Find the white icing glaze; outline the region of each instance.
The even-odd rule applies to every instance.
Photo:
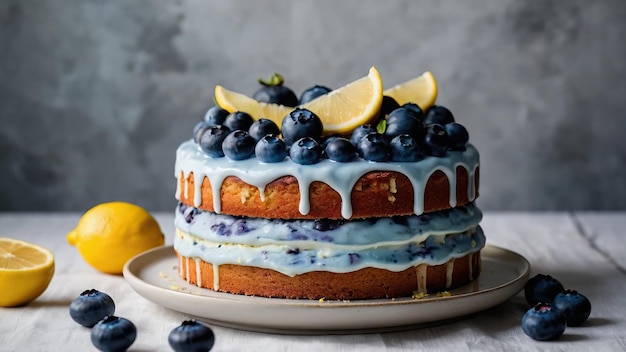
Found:
[[[456,169],[459,165],[466,170],[468,175],[467,197],[471,201],[476,198],[475,181],[476,170],[479,166],[479,154],[471,144],[466,145],[466,151],[449,151],[445,157],[438,158],[430,156],[416,162],[372,162],[361,160],[341,164],[325,159],[314,165],[300,165],[287,158],[283,162],[269,164],[263,163],[254,157],[246,160],[233,161],[225,157],[219,158],[212,158],[205,154],[191,139],[180,145],[176,153],[175,175],[180,185],[180,177],[187,179],[193,172],[194,186],[194,203],[196,207],[202,204],[201,186],[205,176],[209,179],[212,188],[214,212],[221,213],[220,189],[227,176],[235,176],[247,183],[258,188],[261,199],[263,200],[265,187],[272,181],[285,176],[293,176],[298,180],[300,192],[299,212],[305,215],[310,211],[309,188],[312,182],[319,181],[327,184],[339,194],[342,200],[341,215],[348,220],[352,215],[351,192],[357,181],[365,174],[376,171],[392,171],[406,175],[414,188],[414,213],[420,215],[424,210],[423,199],[427,182],[431,175],[437,171],[443,172],[449,180],[450,193],[449,206],[456,206]],[[184,191],[177,186],[175,197],[180,201],[182,192],[188,197],[188,187],[186,181]]]
[[[199,258],[195,258],[196,279],[196,284],[199,288],[200,287],[202,286],[201,279],[202,281],[201,273],[201,269],[200,265],[201,261]]]
[[[446,288],[450,288],[452,284],[452,277],[454,269],[454,266],[455,260],[452,260],[446,263]]]

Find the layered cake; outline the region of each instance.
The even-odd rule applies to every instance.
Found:
[[[320,101],[338,99],[330,89],[318,85],[306,91],[292,107],[280,100],[282,83],[262,87],[268,98],[255,93],[252,104],[278,105],[289,112],[283,117],[266,117],[245,113],[245,105],[238,110],[213,107],[193,131],[193,139],[181,143],[176,154],[175,174],[177,181],[174,249],[178,257],[179,276],[197,286],[228,293],[281,298],[352,300],[411,296],[415,294],[444,291],[469,283],[480,274],[480,250],[485,246],[485,238],[479,224],[482,214],[474,202],[478,195],[479,153],[468,141],[468,131],[455,120],[451,112],[441,105],[424,106],[394,99],[383,92],[372,77],[374,88],[368,104],[374,101],[374,110],[364,123],[339,131],[325,129],[334,121],[327,111],[313,109]],[[336,95],[355,94],[342,87]]]

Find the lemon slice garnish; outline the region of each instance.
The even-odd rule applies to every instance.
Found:
[[[320,117],[324,127],[324,134],[343,133],[349,132],[360,125],[370,122],[378,116],[382,101],[382,83],[380,75],[376,69],[371,67],[369,74],[304,104],[300,108],[308,109]],[[274,104],[259,102],[243,94],[228,90],[218,85],[215,89],[215,100],[220,107],[230,112],[239,111],[247,112],[256,120],[263,118],[271,119],[280,127],[284,117],[295,108]]]
[[[47,249],[37,245],[19,240],[10,238],[0,238],[0,306],[18,306],[26,304],[32,301],[41,295],[47,287],[53,276],[55,267],[53,254]]]
[[[405,82],[384,90],[383,94],[393,98],[401,105],[408,103],[415,103],[424,111],[434,104],[438,94],[438,88],[437,83],[432,73],[428,71],[417,77]]]

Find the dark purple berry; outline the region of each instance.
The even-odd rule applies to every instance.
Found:
[[[296,108],[286,116],[283,118],[281,129],[283,139],[287,145],[292,145],[295,141],[305,137],[310,137],[316,139],[320,138],[323,131],[323,127],[322,122],[316,114],[306,109]]]
[[[194,127],[193,132],[193,138],[194,142],[199,143],[200,140],[205,131],[209,129],[211,125],[204,121],[201,121]]]
[[[566,318],[568,326],[578,326],[588,319],[591,311],[591,303],[586,297],[575,290],[565,290],[555,296],[552,305],[553,309],[563,312]]]
[[[115,304],[111,297],[105,293],[92,289],[83,291],[76,299],[75,299],[70,303],[69,312],[72,319],[77,323],[83,326],[92,327],[106,316],[115,314]]]
[[[469,140],[469,134],[466,128],[462,125],[456,122],[452,122],[447,124],[444,126],[449,137],[450,141],[449,149],[454,150],[460,151],[465,150],[465,146]]]
[[[402,105],[401,107],[409,110],[414,113],[414,114],[419,120],[423,122],[425,115],[423,111],[417,104],[408,102]]]
[[[294,107],[298,105],[298,99],[293,91],[284,85],[284,79],[279,73],[275,73],[267,80],[259,79],[259,83],[263,86],[253,94],[252,98],[260,102],[278,104],[290,107]]]
[[[108,352],[125,351],[132,345],[136,338],[137,332],[135,325],[127,319],[115,316],[107,316],[96,324],[91,331],[91,341],[94,346],[101,351]]]
[[[526,282],[524,289],[525,300],[532,306],[538,303],[552,303],[555,296],[565,290],[564,289],[563,285],[550,275],[538,274]]]
[[[364,159],[369,161],[382,162],[389,161],[391,157],[391,149],[388,141],[383,135],[376,132],[365,135],[360,141],[357,147],[357,151],[360,157]]]
[[[399,162],[412,162],[417,161],[422,158],[421,152],[421,148],[417,140],[411,136],[407,134],[402,134],[393,138],[390,143],[391,151],[391,160]]]
[[[455,121],[452,113],[445,107],[438,105],[433,105],[426,111],[423,122],[425,125],[430,124],[437,124],[444,125]]]
[[[301,95],[299,99],[299,104],[303,104],[308,102],[318,97],[326,94],[332,91],[333,90],[329,88],[324,86],[319,85],[315,85],[315,86],[309,88],[304,91]]]
[[[216,125],[208,128],[201,136],[199,141],[199,145],[202,150],[212,158],[216,158],[223,157],[224,153],[222,147],[223,142],[231,131],[229,128],[223,125]]]
[[[448,149],[449,143],[449,137],[445,129],[442,125],[436,124],[430,124],[425,126],[425,131],[423,139],[421,144],[422,148],[426,154],[437,157],[444,157]]]
[[[385,119],[387,115],[393,111],[394,110],[400,107],[400,106],[395,99],[389,96],[384,95],[382,99],[382,102],[380,111],[379,115],[380,119]]]
[[[419,138],[423,132],[423,125],[421,121],[411,110],[402,107],[392,111],[387,117],[384,135],[390,140],[394,137],[404,133],[412,136],[415,138]]]
[[[376,128],[374,125],[368,124],[364,124],[354,129],[350,138],[351,143],[356,147],[361,139],[362,138],[366,135],[370,133],[374,133],[377,132]]]
[[[321,147],[318,142],[314,139],[310,137],[303,137],[292,144],[289,150],[289,154],[292,161],[298,164],[304,165],[308,165],[318,163],[321,159],[322,155],[322,151]]]
[[[272,120],[261,118],[253,123],[250,127],[248,132],[256,141],[260,140],[264,136],[270,134],[279,135],[280,131],[277,125]]]
[[[348,162],[352,160],[356,157],[356,149],[352,143],[347,139],[340,137],[336,137],[329,141],[326,145],[324,151],[329,160],[340,162]]]
[[[220,125],[224,124],[226,118],[229,114],[229,112],[228,111],[217,106],[214,106],[209,109],[206,113],[204,117],[204,121],[213,126],[214,125]]]
[[[245,112],[240,111],[236,111],[228,115],[224,121],[224,125],[228,127],[232,131],[238,130],[247,131],[254,122],[252,116]]]
[[[286,145],[283,140],[278,138],[275,134],[269,134],[264,136],[256,143],[255,150],[255,154],[258,160],[267,163],[275,163],[283,161],[287,155],[287,150]]]
[[[566,326],[566,319],[564,314],[552,307],[550,303],[539,303],[528,310],[524,315],[522,319],[522,329],[525,334],[536,340],[544,341],[558,338],[564,333]]]
[[[250,158],[254,153],[256,141],[251,137],[247,131],[239,130],[235,130],[226,136],[222,144],[223,153],[231,160],[244,160]]]
[[[173,350],[177,352],[203,352],[210,351],[214,344],[215,338],[213,331],[207,326],[194,320],[182,321],[182,324],[171,331],[168,336],[168,343]]]

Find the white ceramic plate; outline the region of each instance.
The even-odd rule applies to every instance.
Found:
[[[450,291],[451,297],[437,297],[433,294],[421,299],[406,298],[344,301],[318,301],[254,297],[216,292],[189,284],[180,278],[177,272],[178,262],[173,249],[169,246],[153,249],[130,260],[124,267],[124,277],[134,290],[147,299],[157,304],[195,317],[212,324],[259,332],[309,334],[338,334],[393,331],[438,324],[484,310],[504,302],[519,292],[527,281],[530,269],[528,261],[518,254],[498,247],[488,246],[482,251],[482,272],[478,279],[467,285]]]

